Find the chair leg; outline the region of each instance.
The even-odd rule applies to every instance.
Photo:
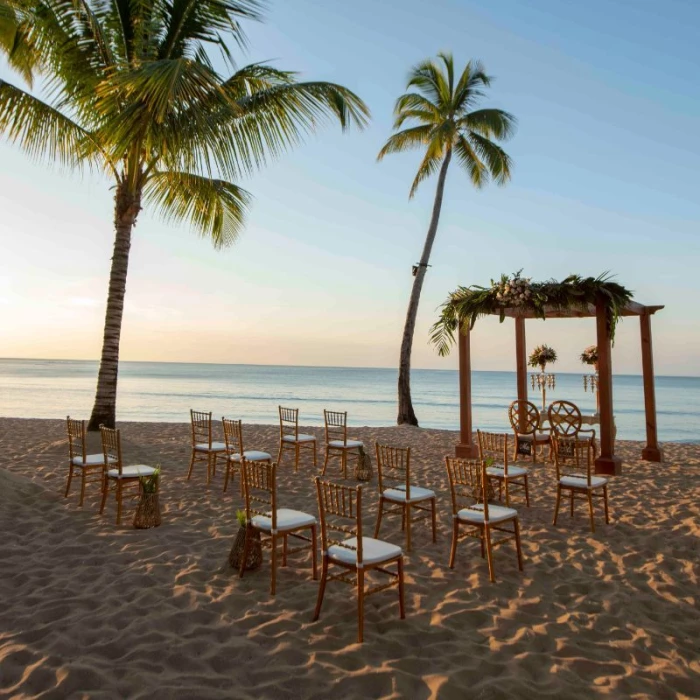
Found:
[[[431,509],[432,531],[433,543],[437,542],[436,537],[436,500],[434,497],[431,501]]]
[[[283,536],[283,552],[282,567],[286,567],[287,565],[288,543],[288,535],[286,532]]]
[[[570,507],[571,515],[572,519],[574,516],[574,504],[575,496],[574,491],[572,488],[571,490]]]
[[[79,506],[83,507],[84,498],[85,494],[86,480],[86,470],[87,469],[83,468],[81,478],[81,490],[80,495]]]
[[[609,516],[608,495],[607,484],[603,486],[604,501],[605,521],[608,525],[610,521]]]
[[[316,607],[314,612],[313,621],[317,621],[319,617],[323,601],[328,571],[328,557],[324,554],[322,558],[322,572],[317,599]]]
[[[347,450],[343,449],[341,453],[341,467],[343,478],[343,479],[347,479]]]
[[[405,619],[405,607],[404,582],[403,557],[400,557],[397,563],[398,569],[398,579],[399,599],[400,619]]]
[[[505,493],[505,499],[506,507],[510,506],[509,485],[509,479],[503,479],[504,483]]]
[[[449,568],[453,569],[455,561],[457,544],[458,540],[458,527],[459,529],[458,521],[455,516],[453,520],[453,535],[450,553],[449,562]]]
[[[481,556],[482,559],[485,558],[485,538],[484,533],[482,530],[480,538]]]
[[[318,580],[317,565],[317,539],[316,526],[312,524],[311,528],[312,542],[312,560],[313,580]]]
[[[196,456],[196,451],[193,449],[189,468],[188,473],[187,479],[188,481],[191,477],[193,469]]]
[[[591,532],[593,533],[595,532],[594,517],[594,511],[592,495],[592,491],[588,488],[587,493],[588,500],[591,528]]]
[[[295,443],[295,473],[298,473],[299,462],[300,452],[300,447],[299,442]]]
[[[376,526],[375,527],[374,538],[378,540],[380,530],[381,520],[382,522],[384,500],[381,496],[378,509]]]
[[[323,466],[322,471],[322,476],[325,475],[329,458],[329,449],[327,445],[326,448],[326,452]]]
[[[313,454],[313,461],[314,467],[317,467],[317,444],[315,439],[312,444]]]
[[[277,463],[278,467],[280,467],[282,462],[283,450],[283,441],[280,441],[280,446],[279,444]]]
[[[225,469],[224,483],[223,488],[223,492],[226,492],[229,480],[232,464],[231,462],[228,458]]]
[[[272,535],[271,542],[271,584],[270,593],[274,596],[276,592],[276,580],[277,558],[277,539],[276,535]]]
[[[493,558],[491,536],[490,529],[489,525],[484,525],[484,533],[486,541],[486,550],[490,581],[495,582],[495,577],[493,563]]]
[[[529,492],[528,480],[528,476],[527,473],[524,477],[525,494],[526,500],[526,507],[530,507]]]
[[[517,516],[514,521],[514,529],[516,549],[518,560],[518,566],[520,571],[523,571],[523,563],[521,545],[520,531],[519,522]]]
[[[73,468],[72,462],[69,467],[69,471],[66,488],[64,497],[67,497],[69,494],[72,478],[73,476],[73,472],[74,466]]]
[[[364,614],[364,569],[357,569],[358,606],[358,643],[363,643]]]
[[[100,509],[100,514],[102,514],[104,510],[106,503],[108,491],[108,479],[105,473],[103,476],[102,497]]]
[[[207,485],[209,485],[211,481],[211,463],[212,453],[208,451],[207,456]]]
[[[121,524],[122,504],[122,481],[120,478],[117,482],[116,496],[117,504],[117,511],[116,524],[119,525]]]
[[[553,521],[553,525],[556,526],[561,497],[561,485],[557,485],[557,491],[555,508],[555,512]]]
[[[411,505],[407,502],[404,506],[405,517],[406,527],[406,533],[407,551],[410,552],[411,550]]]
[[[247,526],[245,529],[244,538],[244,544],[242,557],[239,566],[239,578],[243,577],[248,554],[250,537],[250,527]]]

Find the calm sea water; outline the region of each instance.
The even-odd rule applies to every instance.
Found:
[[[239,417],[250,423],[277,423],[277,404],[299,407],[301,424],[322,425],[322,409],[347,410],[350,425],[391,425],[395,422],[397,370],[387,369],[305,367],[177,363],[122,362],[120,366],[118,420],[174,422],[188,422],[190,408],[214,412],[215,416]],[[54,418],[89,416],[94,396],[97,362],[83,361],[0,359],[0,416]],[[700,441],[700,378],[676,377],[656,377],[659,438],[665,441]],[[458,372],[447,370],[413,370],[412,379],[414,406],[422,427],[458,430]],[[500,430],[508,426],[506,409],[515,394],[515,375],[511,372],[473,372],[474,426]],[[641,440],[646,436],[642,384],[640,376],[615,376],[614,403],[619,439]],[[595,396],[584,391],[581,374],[558,374],[556,389],[547,395],[551,400],[566,399],[577,403],[584,413],[594,412]],[[532,392],[531,399],[539,405],[538,396]]]

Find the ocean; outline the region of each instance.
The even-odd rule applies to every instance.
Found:
[[[277,405],[299,407],[301,425],[323,425],[323,408],[347,411],[349,426],[393,425],[396,419],[396,369],[139,362],[121,362],[120,369],[117,420],[128,421],[188,422],[190,408],[254,423],[277,424]],[[94,395],[98,363],[91,361],[0,359],[0,416],[46,418],[89,417]],[[700,377],[662,377],[655,378],[660,441],[700,442]],[[412,377],[413,405],[422,427],[457,430],[459,426],[458,381],[456,370],[413,370]],[[508,429],[507,407],[515,397],[516,385],[514,372],[473,372],[473,426],[491,430]],[[614,379],[614,408],[619,439],[642,440],[646,437],[642,381],[640,376],[618,375]],[[555,390],[547,392],[549,400],[564,399],[575,402],[585,414],[594,412],[595,396],[584,390],[582,374],[557,374]],[[531,389],[530,399],[539,407],[540,395]]]

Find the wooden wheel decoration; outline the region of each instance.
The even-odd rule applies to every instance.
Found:
[[[565,400],[560,400],[552,403],[549,408],[548,415],[550,425],[555,435],[562,437],[576,437],[582,427],[582,415],[580,409],[574,404]]]

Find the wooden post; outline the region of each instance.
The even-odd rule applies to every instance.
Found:
[[[642,451],[642,458],[649,461],[658,462],[663,461],[663,455],[658,443],[657,431],[655,394],[651,326],[651,315],[647,312],[640,314],[641,348],[645,405],[647,445]]]
[[[525,327],[525,317],[515,317],[515,324],[516,363],[517,381],[517,397],[519,401],[528,401],[527,372],[527,357]],[[527,423],[527,413],[524,405],[521,405],[518,418],[520,428]]]
[[[471,384],[470,332],[468,320],[461,325],[458,333],[459,367],[460,426],[460,442],[455,448],[456,457],[471,459],[478,457],[478,451],[472,439],[472,417]]]
[[[596,305],[597,344],[599,363],[600,434],[600,453],[595,462],[595,472],[601,474],[611,474],[616,475],[621,473],[622,460],[614,455],[614,428],[612,378],[611,347],[610,329],[604,302],[600,301]]]

